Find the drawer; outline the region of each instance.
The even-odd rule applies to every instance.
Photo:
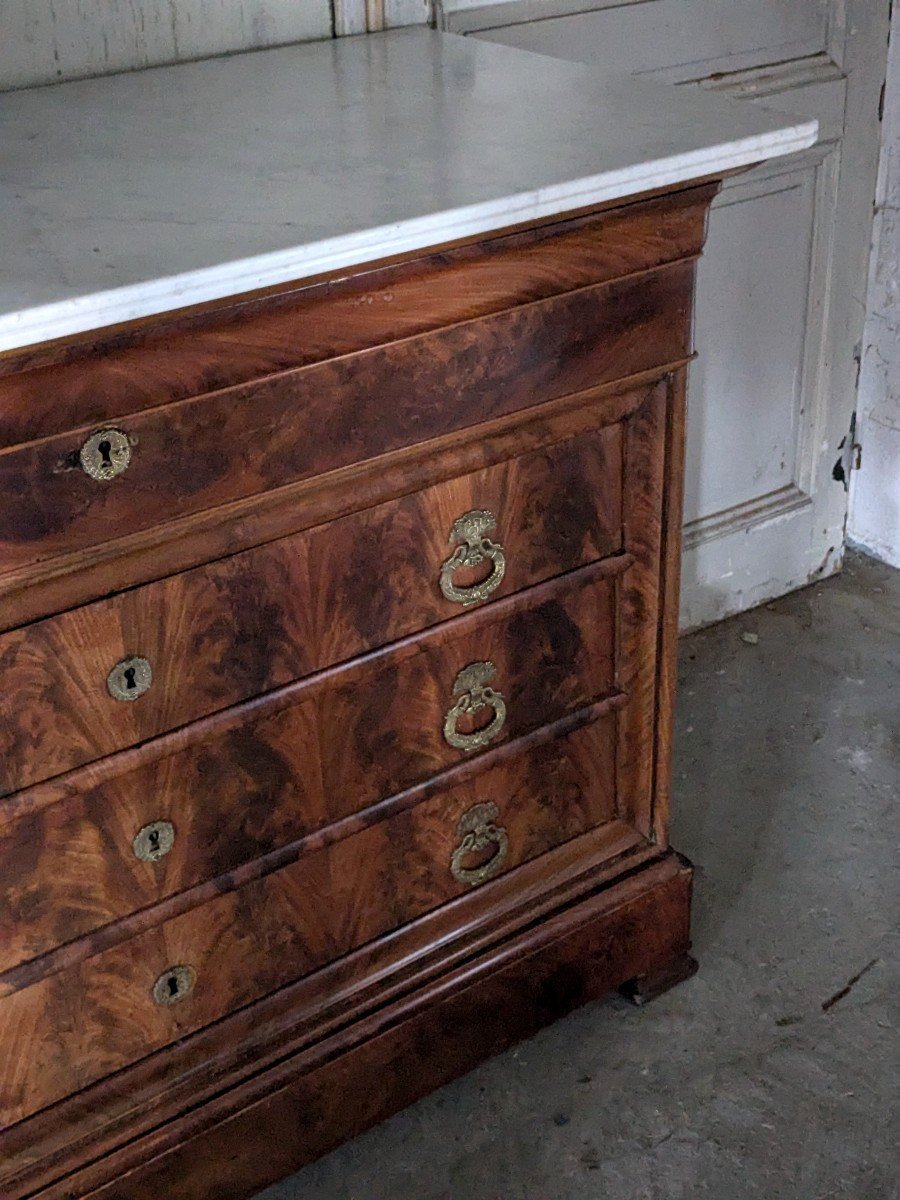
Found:
[[[615,719],[607,716],[559,740],[533,748],[340,841],[309,850],[285,868],[223,895],[0,1001],[0,1123],[11,1123],[311,972],[342,955],[464,894],[486,888],[459,917],[472,930],[490,910],[490,880],[615,816]]]
[[[339,662],[616,551],[622,545],[623,429],[614,424],[205,566],[0,635],[0,795],[53,776]]]
[[[689,353],[693,262],[682,262],[606,284],[590,286],[453,326],[275,375],[265,379],[117,418],[115,425],[87,426],[0,453],[0,492],[11,500],[0,509],[0,559],[8,572],[58,555],[107,544],[135,532],[356,463],[584,389],[686,358]]]
[[[12,798],[0,812],[0,970],[6,970],[171,895],[289,845],[305,835],[413,787],[451,767],[579,711],[616,691],[615,614],[618,574],[629,560],[619,555],[500,601],[380,651],[220,714],[196,726],[83,769],[60,784],[48,783]]]

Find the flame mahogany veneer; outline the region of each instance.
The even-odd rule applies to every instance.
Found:
[[[688,975],[691,868],[668,847],[668,792],[676,628],[686,365],[691,355],[693,281],[715,185],[702,185],[312,282],[5,355],[0,366],[0,1194],[8,1200],[241,1200],[581,1003],[619,986],[646,997]],[[105,481],[84,470],[90,439],[131,453],[125,470]]]

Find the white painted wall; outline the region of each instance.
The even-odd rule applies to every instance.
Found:
[[[852,475],[848,534],[852,541],[884,560],[900,568],[900,3],[894,3],[882,133],[882,147],[868,296],[867,315],[863,341],[857,416],[857,441],[862,445],[861,468]]]
[[[0,0],[0,90],[53,82],[291,42],[330,37],[332,33],[331,0]]]
[[[406,25],[427,23],[430,19],[432,11],[432,0],[332,0],[334,12],[334,29],[337,36],[374,32]]]

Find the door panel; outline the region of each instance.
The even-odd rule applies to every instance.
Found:
[[[795,483],[800,391],[811,258],[811,236],[816,174],[809,170],[745,183],[726,189],[711,214],[707,249],[698,272],[697,318],[699,358],[691,368],[685,502],[685,523],[714,514]],[[706,448],[715,448],[711,459]]]
[[[696,346],[701,354],[690,375],[681,623],[684,628],[710,623],[841,568],[847,491],[832,475],[855,405],[857,344],[861,335],[879,133],[877,107],[885,69],[889,7],[856,0],[621,0],[443,0],[439,15],[444,27],[528,50],[715,90],[784,111],[818,117],[821,142],[804,154],[772,162],[727,181],[712,210],[707,250],[698,275]]]
[[[511,4],[457,10],[452,0],[443,6],[447,28],[464,30],[480,26],[480,37],[559,57],[635,72],[662,72],[664,78],[695,79],[723,70],[734,70],[766,62],[777,62],[821,52],[826,48],[828,24],[827,6],[820,0],[690,0],[649,0],[576,13],[556,19],[525,20]],[[581,2],[577,8],[592,9],[590,2]],[[496,27],[505,8],[504,25]]]

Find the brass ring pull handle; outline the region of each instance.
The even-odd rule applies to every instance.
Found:
[[[460,818],[457,832],[461,840],[451,856],[450,869],[453,876],[459,883],[475,886],[489,879],[500,871],[508,855],[509,840],[506,828],[496,823],[500,813],[496,804],[489,802],[475,805]],[[479,854],[492,845],[496,846],[495,853],[485,862],[475,867],[466,867],[463,861],[472,854]]]
[[[502,730],[506,717],[506,705],[502,694],[487,686],[497,672],[492,662],[474,662],[460,671],[454,683],[453,694],[458,698],[445,715],[443,730],[445,740],[454,748],[466,751],[473,751],[490,743]],[[469,733],[459,732],[458,725],[460,718],[465,715],[472,716],[488,706],[493,708],[495,716],[487,726]]]
[[[79,453],[80,464],[87,475],[96,481],[109,481],[121,474],[127,469],[131,460],[131,444],[127,435],[119,430],[113,429],[105,429],[94,433],[85,441]]]
[[[489,510],[472,510],[459,517],[453,524],[449,540],[451,546],[456,545],[456,549],[442,565],[440,577],[440,589],[447,600],[467,606],[477,603],[487,598],[500,584],[506,571],[506,560],[502,547],[485,536],[496,528],[495,516]],[[491,560],[493,570],[485,579],[471,586],[457,586],[453,580],[457,570],[475,568],[486,560]]]

